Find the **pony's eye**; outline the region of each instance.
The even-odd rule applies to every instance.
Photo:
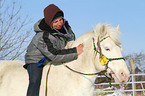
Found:
[[[104,49],[107,51],[110,51],[110,49],[108,48]]]

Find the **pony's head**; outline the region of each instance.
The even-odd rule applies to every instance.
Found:
[[[108,24],[100,24],[96,25],[96,28],[94,28],[93,43],[93,45],[95,53],[94,57],[100,60],[99,64],[95,64],[97,69],[100,70],[97,68],[100,68],[101,69],[100,71],[103,69],[101,68],[106,68],[108,74],[112,74],[112,76],[115,80],[116,83],[120,83],[125,82],[128,80],[129,76],[129,74],[130,74],[128,69],[121,52],[122,50],[121,44],[120,41],[120,36],[119,25],[115,28]]]
[[[120,41],[120,35],[119,26],[118,26],[115,28],[109,24],[97,24],[94,28],[94,30],[87,33],[86,33],[78,38],[71,46],[71,47],[76,46],[82,43],[84,44],[83,52],[78,58],[77,62],[81,62],[78,64],[82,64],[80,70],[83,72],[88,72],[86,73],[95,72],[99,72],[106,69],[108,74],[112,74],[110,75],[115,79],[116,83],[120,83],[125,82],[128,80],[130,73],[125,62],[121,52],[122,50],[122,49]],[[78,67],[77,69],[79,69]]]

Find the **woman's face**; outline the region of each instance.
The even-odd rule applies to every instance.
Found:
[[[52,27],[56,29],[61,29],[62,26],[64,21],[62,17],[60,17],[56,19],[52,22]]]

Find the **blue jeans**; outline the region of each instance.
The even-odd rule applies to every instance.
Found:
[[[27,92],[27,96],[39,96],[39,92],[41,81],[42,76],[43,66],[38,67],[37,64],[33,63],[34,64],[29,64],[27,68],[27,69],[29,76],[29,84]]]

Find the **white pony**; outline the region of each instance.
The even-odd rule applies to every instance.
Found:
[[[40,96],[89,96],[93,96],[94,87],[94,83],[97,76],[98,75],[94,75],[91,73],[95,73],[107,69],[107,73],[111,73],[116,82],[119,83],[125,82],[127,81],[130,74],[125,62],[123,58],[122,57],[121,51],[122,49],[120,45],[119,38],[119,27],[115,28],[108,24],[97,24],[93,31],[91,31],[83,35],[73,42],[70,42],[67,47],[73,47],[83,43],[84,45],[83,54],[79,55],[78,59],[71,62],[68,62],[64,64],[56,66],[52,64],[50,70],[49,69],[48,80],[47,78],[46,80],[47,74],[47,72],[50,66],[49,64],[44,67],[43,75],[41,83],[40,94]],[[26,96],[28,84],[28,75],[26,70],[21,67],[25,63],[22,61],[11,61],[5,60],[7,61],[0,61],[0,96]],[[100,59],[100,60],[104,60],[106,62],[99,61],[99,56],[105,59]],[[105,69],[104,63],[107,67]],[[92,75],[86,75],[88,74],[92,74]]]

